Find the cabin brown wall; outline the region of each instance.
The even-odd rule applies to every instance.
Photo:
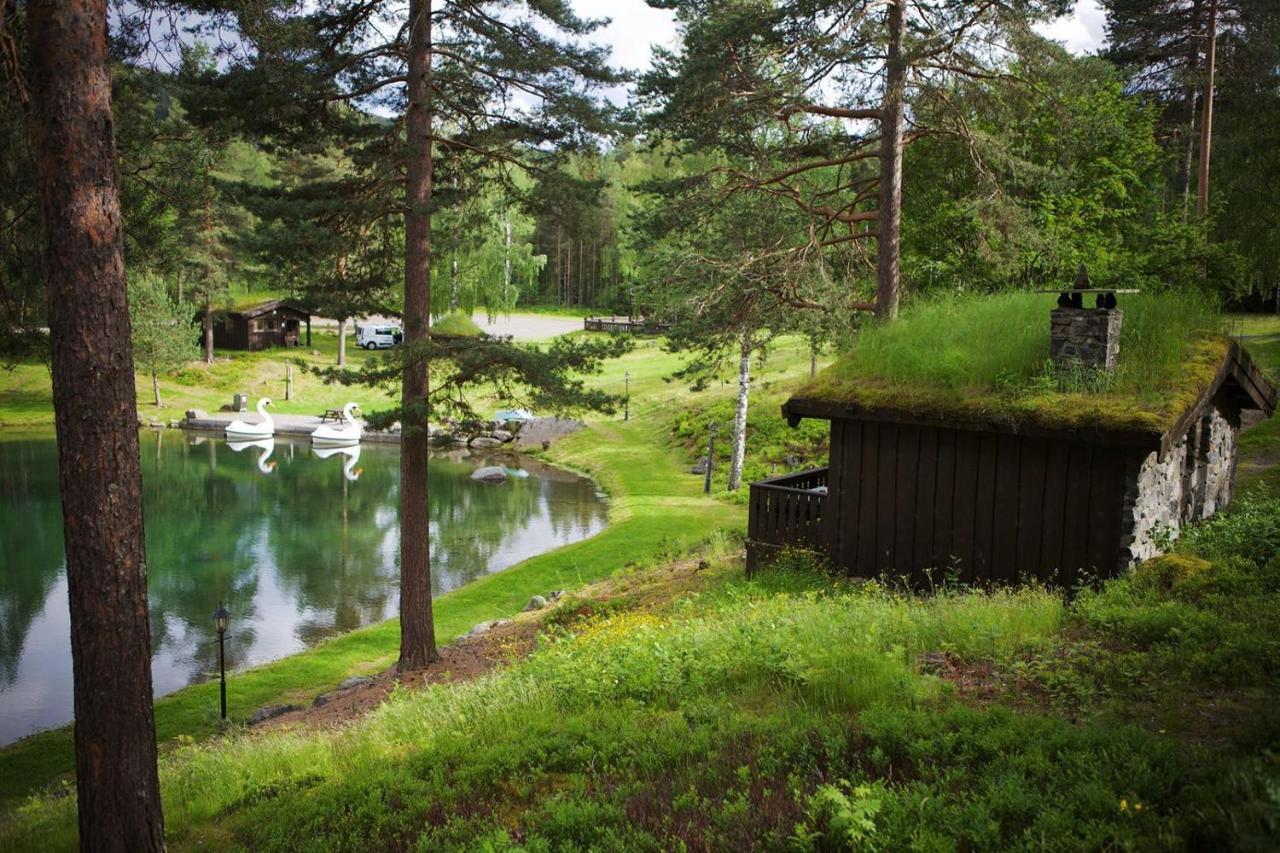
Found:
[[[1028,436],[869,421],[832,420],[829,494],[824,514],[834,564],[857,576],[904,575],[917,585],[941,580],[949,570],[968,583],[1014,583],[1029,576],[1067,586],[1077,582],[1082,570],[1093,576],[1112,577],[1122,566],[1122,514],[1128,481],[1135,477],[1139,460],[1132,450],[1119,446],[1090,445]]]

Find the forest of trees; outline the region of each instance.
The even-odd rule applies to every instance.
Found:
[[[1101,56],[1078,57],[1037,35],[1035,25],[1067,10],[1066,0],[899,0],[652,0],[676,13],[682,45],[659,50],[625,106],[602,94],[626,80],[568,2],[460,0],[202,3],[0,0],[0,357],[50,359],[59,435],[73,629],[81,838],[116,839],[119,850],[162,846],[153,736],[133,366],[153,373],[182,354],[143,344],[156,322],[129,322],[129,308],[180,328],[200,315],[210,361],[212,313],[246,292],[286,294],[341,322],[369,313],[398,313],[407,337],[394,356],[330,378],[401,387],[400,405],[379,417],[402,422],[401,528],[427,531],[426,424],[477,383],[520,388],[546,407],[606,408],[614,401],[575,380],[622,345],[564,340],[539,350],[492,338],[463,344],[432,337],[430,319],[457,310],[505,311],[529,303],[654,316],[672,324],[671,346],[691,354],[686,377],[697,383],[734,364],[740,388],[730,486],[739,484],[753,359],[781,333],[805,334],[816,348],[849,335],[865,317],[892,320],[901,301],[937,293],[982,293],[1062,282],[1083,262],[1096,283],[1153,289],[1203,284],[1234,305],[1280,305],[1280,6],[1270,0],[1104,0],[1110,42]],[[427,536],[401,536],[401,668],[421,667],[435,659]],[[103,346],[74,347],[92,332]]]

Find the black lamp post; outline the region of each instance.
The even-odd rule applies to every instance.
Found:
[[[225,634],[228,626],[229,612],[221,604],[218,609],[213,612],[212,616],[219,639],[220,698],[221,719],[225,722],[227,715],[225,656]]]
[[[625,371],[625,388],[626,388],[624,400],[624,421],[629,421],[629,401],[630,395],[629,391],[630,379],[630,371]]]

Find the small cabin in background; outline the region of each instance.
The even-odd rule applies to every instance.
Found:
[[[781,412],[793,427],[806,417],[830,421],[830,465],[750,484],[747,569],[752,570],[783,548],[798,547],[823,553],[834,568],[854,577],[895,577],[922,587],[950,575],[970,584],[1012,584],[1031,579],[1067,588],[1082,580],[1113,577],[1135,561],[1154,557],[1183,524],[1206,518],[1226,506],[1232,496],[1242,412],[1256,410],[1269,417],[1275,410],[1277,392],[1237,341],[1224,339],[1210,346],[1219,354],[1184,398],[1187,404],[1158,425],[1138,417],[1129,423],[1055,423],[1054,418],[974,417],[912,405],[913,398],[904,392],[899,406],[839,395],[824,395],[821,381],[785,402]],[[1051,352],[1056,361],[1065,349],[1079,362],[1082,350],[1057,340],[1063,334],[1096,336],[1096,367],[1106,370],[1116,361],[1119,309],[1066,307],[1053,311]]]
[[[311,343],[311,314],[295,304],[282,300],[271,300],[259,304],[233,311],[216,312],[213,319],[214,343],[215,347],[226,349],[256,351],[273,347],[295,347],[304,344],[309,347]],[[305,325],[305,338],[302,332]]]

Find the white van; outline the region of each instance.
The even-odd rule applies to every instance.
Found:
[[[356,327],[356,341],[358,346],[365,349],[389,348],[401,343],[403,339],[403,333],[400,327],[384,325],[365,325]]]

